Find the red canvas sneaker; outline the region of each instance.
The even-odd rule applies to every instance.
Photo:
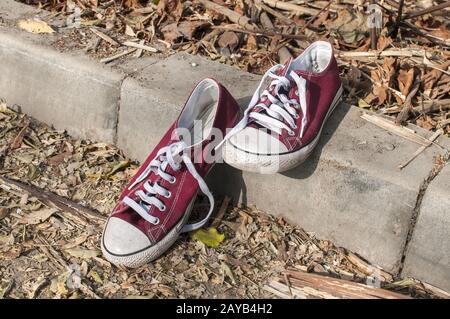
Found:
[[[214,136],[222,137],[227,129],[234,126],[239,119],[239,108],[236,102],[224,87],[212,79],[205,79],[196,86],[186,103],[180,115],[142,165],[121,195],[117,204],[107,222],[102,237],[102,250],[105,257],[114,264],[130,267],[137,267],[155,259],[167,250],[175,241],[180,233],[194,230],[203,226],[211,215],[214,205],[214,199],[203,178],[207,174],[214,164]],[[208,197],[210,204],[209,212],[204,219],[193,224],[187,224],[193,204],[199,189]]]
[[[268,70],[264,76],[241,120],[228,134],[224,140],[223,157],[224,161],[232,166],[242,170],[269,174],[288,170],[302,163],[312,151],[317,144],[325,122],[339,102],[342,94],[342,89],[336,60],[334,56],[332,47],[328,42],[318,41],[309,46],[301,55],[283,65],[277,65]],[[260,90],[267,79],[271,79],[270,85],[260,94]]]

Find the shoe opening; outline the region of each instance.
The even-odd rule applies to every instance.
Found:
[[[187,129],[189,134],[182,134],[182,139],[188,144],[193,145],[202,141],[210,135],[214,120],[218,104],[219,90],[217,83],[210,79],[205,79],[198,84],[189,98],[183,111],[179,118],[178,127],[183,129]]]
[[[330,62],[333,53],[332,48],[330,43],[323,41],[317,41],[308,47],[299,57],[292,61],[290,69],[295,70],[300,70],[313,73],[319,73],[325,70],[328,66]]]

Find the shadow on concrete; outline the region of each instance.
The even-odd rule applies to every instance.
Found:
[[[325,124],[319,142],[312,153],[307,160],[298,166],[288,171],[281,173],[283,175],[292,178],[299,179],[303,179],[308,177],[312,175],[316,169],[324,146],[328,143],[331,138],[348,112],[351,106],[345,103],[340,103],[333,112],[330,117]]]
[[[211,171],[207,179],[208,184],[210,188],[215,196],[226,196],[231,197],[234,204],[238,203],[248,204],[247,199],[247,187],[243,178],[243,172],[232,167],[224,163],[218,163]],[[301,179],[307,178],[313,174],[317,167],[323,148],[329,141],[348,112],[351,106],[345,103],[341,103],[334,111],[326,123],[323,130],[318,144],[309,158],[303,163],[297,167],[281,174],[290,178]],[[246,106],[252,97],[248,97],[243,99],[238,100],[239,105]]]

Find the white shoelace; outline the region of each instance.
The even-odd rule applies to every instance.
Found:
[[[303,115],[301,126],[300,137],[302,137],[307,123],[306,92],[306,80],[291,70],[289,75],[294,81],[297,87],[296,93],[299,96],[300,102],[299,104],[296,99],[290,99],[285,94],[278,92],[282,88],[289,92],[291,85],[290,80],[284,76],[277,76],[276,71],[284,65],[275,65],[265,73],[248,106],[244,113],[243,119],[226,135],[223,141],[216,146],[216,150],[227,140],[246,127],[250,119],[253,119],[256,123],[273,131],[281,135],[284,128],[291,135],[295,134],[293,130],[297,128],[295,121],[299,117],[298,110],[299,105]],[[272,82],[270,83],[269,88],[273,88],[274,96],[266,89],[260,94],[261,88],[265,81],[268,77],[273,78]],[[257,105],[265,110],[267,114],[256,112],[250,112]],[[256,104],[263,98],[267,98],[272,103],[268,106],[263,103]],[[287,126],[283,121],[287,122]]]
[[[181,170],[181,163],[185,164],[189,172],[197,181],[202,192],[208,197],[210,204],[210,208],[206,217],[202,220],[193,224],[188,224],[183,227],[182,232],[188,232],[202,227],[208,220],[214,208],[214,199],[206,183],[196,170],[189,156],[184,152],[188,148],[184,142],[180,141],[160,149],[155,157],[148,165],[142,173],[128,189],[130,190],[136,185],[141,182],[152,172],[172,184],[176,182],[176,178],[164,171],[169,166],[175,171]],[[166,211],[167,207],[162,200],[158,199],[155,195],[160,195],[169,199],[172,195],[171,192],[161,186],[156,182],[152,185],[147,180],[144,184],[144,190],[136,191],[136,195],[140,198],[141,202],[139,203],[127,196],[122,200],[130,207],[143,218],[149,222],[155,225],[159,224],[159,218],[149,214],[149,207],[153,206],[157,208],[162,212]]]

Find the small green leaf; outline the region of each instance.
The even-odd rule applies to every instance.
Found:
[[[216,228],[212,227],[206,230],[202,229],[195,230],[192,234],[192,239],[199,241],[203,243],[208,247],[217,248],[222,241],[224,240],[225,236],[224,234],[220,234],[217,230]]]
[[[30,163],[28,167],[27,176],[30,179],[28,180],[33,180],[37,178],[41,173],[39,169],[36,165]]]
[[[132,163],[128,160],[124,160],[126,161],[119,161],[106,175],[106,177],[109,177],[113,175],[119,171],[124,169],[130,165]]]
[[[371,107],[370,104],[368,104],[365,100],[361,99],[359,99],[358,102],[358,106],[361,108],[369,108]]]

